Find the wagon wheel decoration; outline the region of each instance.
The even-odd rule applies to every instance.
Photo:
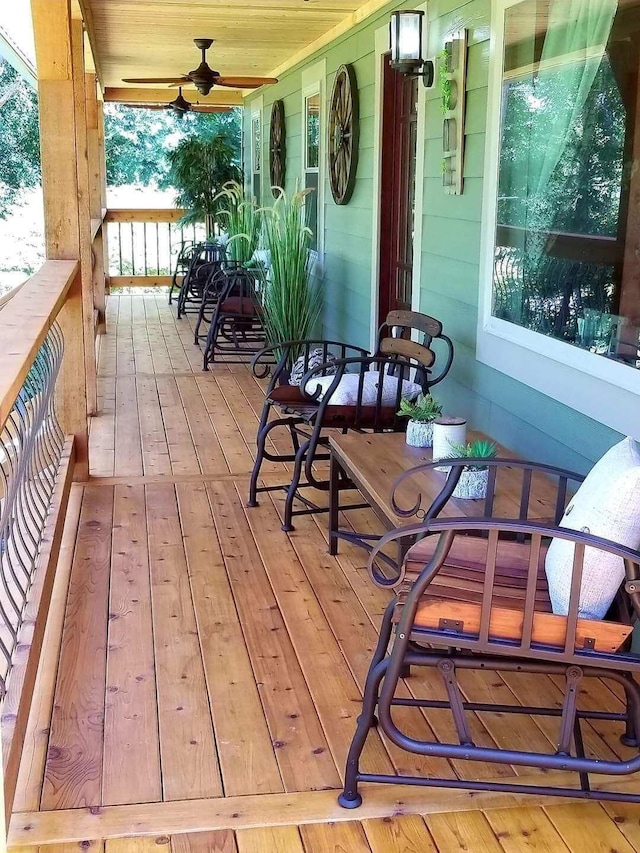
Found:
[[[343,65],[337,70],[329,107],[328,150],[328,162],[330,186],[334,200],[338,205],[348,204],[354,189],[357,168],[359,140],[359,107],[357,83],[352,65]]]
[[[269,160],[270,170],[270,180],[273,194],[276,198],[279,194],[274,188],[284,188],[286,161],[286,133],[285,126],[284,105],[282,100],[276,100],[272,107],[270,127],[270,156]]]

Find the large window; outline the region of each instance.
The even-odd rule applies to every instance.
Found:
[[[528,0],[503,4],[503,26],[495,225],[492,258],[491,317],[554,339],[636,369],[640,367],[640,97],[639,77],[640,39],[640,0]]]

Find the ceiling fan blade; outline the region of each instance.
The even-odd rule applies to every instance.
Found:
[[[228,106],[200,105],[192,105],[190,110],[194,112],[214,114],[215,113],[228,113],[232,111],[233,107]]]
[[[216,78],[215,85],[220,86],[234,88],[255,88],[264,85],[274,84],[278,82],[278,78],[256,77],[250,77],[246,76],[240,77],[225,77]]]
[[[185,82],[190,82],[188,77],[182,76],[184,77],[180,77],[148,78],[135,78],[123,79],[121,82],[133,84],[156,84],[160,83],[180,85]]]
[[[120,106],[124,106],[129,108],[138,109],[161,110],[166,110],[168,107],[168,105],[160,104],[154,104],[132,103],[121,103]]]

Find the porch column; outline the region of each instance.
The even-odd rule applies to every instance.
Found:
[[[87,131],[87,143],[89,170],[89,183],[90,215],[92,222],[92,233],[95,229],[93,224],[102,219],[102,210],[104,206],[102,179],[103,172],[101,159],[103,155],[101,144],[99,126],[99,111],[102,103],[97,96],[97,79],[94,73],[85,73],[85,82]],[[98,322],[101,331],[104,331],[105,310],[105,279],[104,230],[107,226],[103,225],[97,232],[93,242],[93,282],[94,304],[98,314]]]
[[[104,100],[102,91],[99,87],[98,92],[97,110],[98,126],[98,162],[100,170],[100,188],[101,210],[107,210],[106,156],[104,117]],[[105,284],[105,292],[109,293],[109,259],[107,233],[107,228],[105,223],[102,230],[103,264]]]
[[[79,260],[86,271],[86,252],[83,259],[80,242],[90,245],[90,235],[87,231],[88,206],[88,174],[86,148],[86,129],[84,111],[84,71],[81,76],[83,97],[77,99],[78,89],[74,85],[74,71],[81,61],[81,53],[72,51],[70,0],[31,0],[39,89],[40,136],[45,226],[46,255],[48,259]],[[66,433],[75,435],[77,456],[76,479],[88,478],[88,424],[87,365],[92,364],[90,375],[95,377],[95,363],[93,333],[93,299],[90,274],[88,280],[80,272],[73,284],[59,318],[65,340],[65,353],[59,381],[58,410],[63,429]],[[80,108],[84,135],[84,150],[77,132],[78,112]],[[81,218],[81,206],[83,202],[86,209]],[[83,174],[87,175],[86,180],[80,185]]]

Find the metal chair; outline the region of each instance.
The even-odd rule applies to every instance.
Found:
[[[640,754],[624,761],[586,756],[582,729],[589,719],[620,722],[623,744],[636,748],[640,745],[640,689],[633,676],[640,672],[640,656],[631,649],[631,628],[640,615],[640,553],[584,532],[558,527],[567,501],[568,483],[582,481],[581,476],[562,469],[514,460],[448,460],[452,467],[443,490],[431,507],[397,508],[403,516],[424,515],[423,522],[387,533],[373,550],[368,568],[376,585],[395,588],[396,597],[387,607],[366,684],[362,711],[347,759],[345,785],[338,802],[345,808],[357,808],[363,801],[358,789],[360,782],[399,783],[437,787],[640,802],[640,794],[592,787],[590,774],[626,775],[640,771]],[[397,746],[413,753],[461,761],[480,761],[575,773],[576,787],[565,780],[541,780],[541,785],[517,783],[506,777],[478,781],[385,775],[363,771],[359,765],[368,733],[376,725]],[[530,679],[548,675],[564,678],[563,706],[517,706],[471,701],[463,694],[458,675],[467,670],[529,674]],[[542,716],[557,720],[556,748],[546,751],[480,746],[474,742],[469,715],[488,713]],[[579,616],[579,600],[586,547],[616,555],[625,563],[625,579],[604,621]],[[439,518],[465,466],[475,461],[489,466],[490,482],[484,518]],[[543,560],[549,542],[557,537],[575,544],[568,615],[552,614]],[[450,710],[458,741],[449,743],[417,739],[404,733],[393,720],[393,708],[399,706]],[[624,712],[579,710],[578,691],[585,678],[601,678],[622,689],[626,700]],[[438,674],[447,695],[446,701],[398,696],[398,684],[409,668],[427,666]],[[522,473],[519,519],[492,518],[495,482],[507,468]],[[530,505],[532,476],[552,477],[556,485],[555,518],[544,521],[528,520],[536,509]],[[408,540],[413,543],[394,578],[379,569],[378,557],[386,546]],[[439,463],[419,466],[399,478],[393,495],[406,479]]]
[[[201,337],[207,337],[201,334],[200,330],[203,323],[211,324],[213,313],[223,293],[228,282],[226,271],[227,262],[223,262],[221,265],[212,263],[208,277],[203,288],[201,300],[196,323],[194,330],[194,344],[199,346]],[[207,312],[211,312],[209,317]]]
[[[262,307],[257,288],[257,281],[255,273],[240,266],[230,267],[227,263],[222,270],[220,279],[212,279],[220,289],[219,296],[216,300],[204,348],[203,370],[207,371],[218,355],[223,356],[226,363],[246,363],[263,349],[265,342],[265,333],[262,316]]]
[[[177,303],[177,318],[181,319],[186,314],[187,310],[199,310],[205,285],[213,271],[221,268],[224,258],[224,248],[215,243],[201,243],[194,247],[191,256],[188,269],[181,283]]]
[[[258,493],[279,490],[287,491],[283,531],[293,531],[292,517],[296,515],[328,511],[303,497],[300,490],[310,487],[329,491],[329,480],[317,476],[313,469],[313,463],[329,459],[328,438],[323,431],[329,428],[361,431],[405,431],[406,419],[397,416],[401,395],[401,385],[396,406],[372,407],[362,405],[362,384],[354,407],[329,406],[329,397],[344,374],[355,371],[362,377],[370,368],[378,368],[387,374],[407,379],[411,377],[426,392],[445,378],[453,362],[453,346],[449,338],[443,334],[440,322],[428,316],[414,312],[391,312],[379,332],[376,354],[371,355],[364,348],[328,340],[290,341],[267,347],[255,356],[252,366],[256,378],[265,379],[271,372],[257,434],[257,451],[250,481],[248,507],[258,506]],[[289,484],[258,486],[262,462],[266,460],[295,464]],[[338,378],[321,403],[303,389],[311,379],[332,374]],[[285,428],[291,437],[291,453],[283,454],[266,449],[270,434],[276,428]],[[288,385],[288,373],[296,358],[301,358],[305,375],[300,386]],[[443,345],[443,364],[434,378],[432,371],[439,358],[431,345],[436,340]],[[321,350],[323,362],[312,366],[310,361],[316,349]],[[293,503],[296,498],[304,504],[305,509],[293,510]],[[422,340],[415,341],[403,336],[416,331]],[[352,488],[352,484],[342,480],[339,489]],[[304,471],[306,481],[300,482]],[[279,416],[271,417],[275,409]]]
[[[170,306],[172,304],[174,291],[179,290],[190,265],[192,255],[195,250],[196,244],[192,241],[183,241],[180,246],[172,276],[172,280],[170,288],[168,301]]]

